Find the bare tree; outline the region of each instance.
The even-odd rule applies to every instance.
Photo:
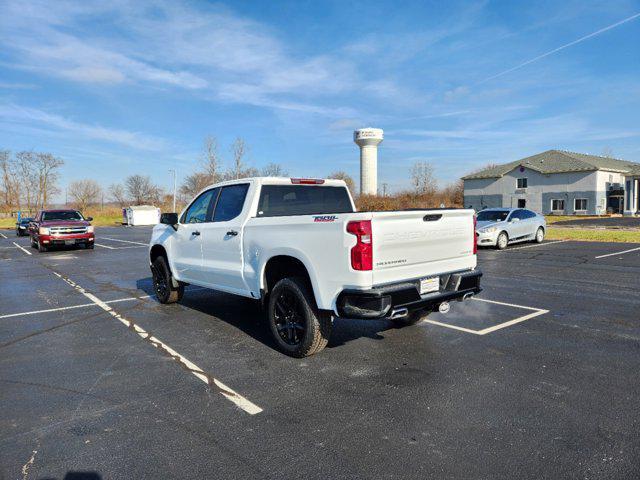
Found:
[[[335,171],[330,174],[327,178],[334,179],[344,180],[352,196],[355,196],[355,183],[353,179],[350,175],[343,171]]]
[[[128,176],[125,182],[125,188],[128,196],[135,205],[140,205],[146,203],[159,203],[162,192],[160,188],[153,184],[149,176],[136,175]]]
[[[434,176],[434,170],[432,165],[427,162],[424,161],[420,162],[416,162],[411,169],[411,174],[412,184],[416,193],[426,195],[433,195],[437,190],[437,182]]]
[[[211,184],[211,178],[208,173],[201,172],[197,172],[192,174],[185,177],[184,181],[180,188],[180,193],[188,198],[192,198],[199,192],[207,186]]]
[[[232,154],[233,158],[233,172],[236,179],[243,177],[242,173],[245,168],[244,166],[245,158],[247,151],[246,143],[242,138],[238,137],[234,142],[231,147]]]
[[[89,179],[83,179],[85,180],[74,181],[69,184],[69,190],[71,198],[73,199],[76,207],[82,212],[86,211],[87,207],[98,202],[102,193],[102,189],[96,181]]]
[[[59,192],[57,186],[57,182],[59,178],[58,168],[64,164],[63,160],[49,153],[37,153],[35,157],[36,159],[36,166],[38,173],[38,182],[39,186],[38,197],[38,204],[41,208],[45,208],[48,204],[49,198]]]
[[[109,188],[109,194],[111,199],[115,202],[121,207],[124,207],[127,202],[126,193],[125,195],[125,190],[122,184],[112,184]]]
[[[463,206],[464,196],[464,181],[460,179],[446,186],[441,192],[446,202],[447,206]]]
[[[2,197],[4,207],[10,210],[14,207],[19,207],[20,201],[18,187],[19,189],[19,184],[17,180],[17,166],[15,161],[11,156],[10,151],[0,151],[0,172],[2,184]]]
[[[37,209],[38,199],[39,179],[36,155],[32,152],[28,151],[24,151],[16,154],[18,172],[22,187],[21,192],[21,196],[27,209],[31,211]]]
[[[218,152],[218,146],[217,139],[212,136],[206,136],[204,143],[204,166],[204,174],[208,176],[207,184],[212,184],[219,181],[221,166],[221,158]]]
[[[284,177],[288,176],[288,172],[282,165],[275,163],[270,163],[261,170],[260,175],[268,177]]]

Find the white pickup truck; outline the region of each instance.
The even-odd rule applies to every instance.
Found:
[[[182,298],[185,285],[192,284],[262,301],[274,339],[281,350],[291,356],[304,357],[320,351],[328,342],[334,317],[353,319],[388,319],[401,323],[413,323],[433,310],[448,311],[448,301],[466,299],[479,292],[481,272],[476,269],[476,240],[473,209],[457,209],[357,212],[348,189],[342,180],[271,178],[242,179],[213,185],[200,192],[181,214],[165,213],[153,231],[149,254],[155,292],[160,303],[174,303]]]

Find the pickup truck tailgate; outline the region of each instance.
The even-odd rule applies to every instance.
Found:
[[[372,218],[373,256],[373,284],[378,285],[473,268],[476,266],[476,257],[473,252],[474,236],[473,210],[461,209],[457,210],[423,210],[396,212],[374,212]]]

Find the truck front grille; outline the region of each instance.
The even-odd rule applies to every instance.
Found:
[[[50,234],[53,235],[78,234],[82,234],[87,233],[87,226],[80,226],[78,227],[50,227]]]

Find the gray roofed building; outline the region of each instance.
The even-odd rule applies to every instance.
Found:
[[[526,207],[542,213],[573,214],[597,214],[609,212],[632,214],[640,210],[639,195],[640,164],[619,159],[559,150],[549,150],[538,154],[508,163],[489,167],[462,177],[465,187],[465,206],[469,206],[478,210],[490,207]]]

